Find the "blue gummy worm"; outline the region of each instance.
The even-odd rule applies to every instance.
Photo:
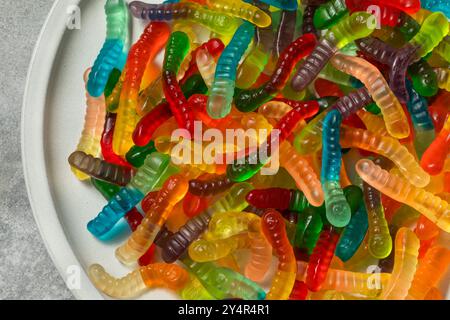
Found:
[[[120,191],[115,195],[95,218],[88,223],[87,228],[97,239],[112,229],[119,220],[125,216],[125,214],[138,204],[144,197],[144,196],[139,190],[129,186],[127,186],[120,189]]]
[[[323,144],[322,159],[322,164],[321,179],[322,185],[329,181],[339,181],[340,177],[341,161],[342,153],[340,143],[340,127],[342,120],[342,116],[338,110],[331,110],[325,117],[323,125],[323,133],[322,140]]]
[[[235,82],[237,69],[240,60],[247,49],[254,35],[255,31],[255,26],[249,22],[245,21],[236,31],[232,39],[226,48],[225,48],[220,57],[217,64],[215,76],[216,79],[227,79]]]
[[[364,202],[362,203],[351,219],[349,224],[345,228],[341,236],[336,248],[335,254],[344,262],[348,261],[355,254],[362,242],[367,232],[368,228],[368,217]]]
[[[262,2],[267,4],[278,8],[284,10],[290,11],[294,11],[298,9],[298,1],[296,0],[259,0]]]
[[[107,39],[104,44],[100,52],[95,61],[91,71],[89,75],[87,86],[88,93],[93,97],[98,97],[103,94],[106,85],[110,74],[112,70],[120,64],[119,61],[123,61],[123,44],[122,40],[116,39]]]
[[[450,18],[450,2],[447,0],[421,0],[421,4],[422,8],[435,12],[439,11],[446,15],[449,20]]]

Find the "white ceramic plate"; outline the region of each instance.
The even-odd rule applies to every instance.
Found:
[[[90,264],[99,263],[106,267],[107,271],[116,276],[122,276],[130,271],[119,263],[114,256],[114,250],[124,237],[108,243],[98,241],[87,231],[86,224],[105,205],[105,200],[88,184],[79,182],[72,174],[66,159],[75,148],[83,125],[85,108],[85,94],[82,78],[84,71],[93,63],[104,40],[105,32],[103,1],[73,0],[57,0],[54,5],[43,28],[30,65],[22,113],[22,155],[28,192],[34,216],[48,251],[60,273],[77,299],[101,299],[105,298],[91,283],[85,271]],[[67,8],[72,5],[79,6],[81,14],[81,30],[69,30],[66,24],[68,17]],[[140,298],[145,299],[172,299],[177,297],[166,290],[153,290]],[[133,19],[133,34],[136,41],[142,30],[142,24]]]
[[[100,299],[104,298],[91,283],[85,271],[89,265],[96,262],[101,264],[113,275],[122,276],[131,271],[121,265],[114,257],[114,249],[124,240],[124,236],[112,243],[99,242],[86,229],[87,222],[94,217],[104,205],[106,200],[88,183],[79,182],[72,174],[67,162],[67,157],[75,149],[84,122],[85,104],[85,96],[82,78],[84,72],[94,61],[103,43],[106,30],[103,5],[105,1],[71,0],[57,0],[54,5],[43,28],[31,62],[24,99],[22,119],[22,151],[25,175],[29,197],[33,212],[44,242],[56,266],[77,299]],[[79,6],[81,14],[81,30],[68,30],[66,23],[68,16],[67,9],[72,5]],[[152,290],[142,299],[172,299],[176,297],[164,290]],[[143,29],[141,23],[134,19],[133,34],[138,37]],[[78,269],[80,278],[79,287],[77,281]]]

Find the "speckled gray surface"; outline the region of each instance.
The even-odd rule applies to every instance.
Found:
[[[22,99],[28,66],[37,37],[54,0],[16,0],[14,1],[0,1],[0,136],[0,299],[73,299],[73,295],[66,287],[62,279],[54,266],[44,246],[31,212],[27,196],[23,175],[20,152],[20,122]]]

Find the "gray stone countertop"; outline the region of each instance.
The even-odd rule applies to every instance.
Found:
[[[13,1],[0,1],[0,144],[0,299],[73,299],[73,296],[66,286],[52,262],[44,246],[32,214],[28,200],[23,175],[20,150],[20,124],[22,100],[28,67],[35,44],[44,21],[52,5],[53,0],[17,0]]]

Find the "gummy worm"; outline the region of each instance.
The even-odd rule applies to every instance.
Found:
[[[119,155],[125,155],[133,145],[132,136],[133,132],[138,121],[138,116],[136,112],[137,107],[139,90],[145,67],[152,53],[152,45],[157,41],[166,42],[162,35],[168,33],[169,27],[166,23],[158,22],[150,22],[146,28],[137,43],[132,46],[127,60],[125,81],[124,82],[120,96],[120,100],[115,127],[113,139],[113,150]]]
[[[269,81],[256,89],[242,90],[238,93],[234,101],[237,109],[243,112],[249,112],[254,110],[266,102],[272,99],[276,93],[283,89],[289,79],[290,74],[297,63],[311,52],[316,43],[315,35],[307,34],[300,37],[289,45],[281,54],[276,67]]]
[[[195,240],[207,229],[210,219],[216,212],[235,211],[243,210],[248,205],[245,199],[246,194],[254,187],[247,183],[240,183],[233,186],[233,187],[214,203],[207,208],[204,212],[196,216],[190,220],[168,239],[162,249],[162,257],[164,261],[171,263],[178,259],[188,248],[191,243]]]
[[[300,212],[310,205],[309,204],[305,196],[301,191],[291,189],[277,188],[268,188],[266,189],[258,189],[250,191],[247,196],[246,199],[249,204],[259,208],[267,209],[272,208],[279,210],[288,210]]]
[[[380,298],[387,300],[398,300],[403,299],[407,296],[409,287],[410,287],[416,270],[418,259],[417,259],[420,242],[414,233],[405,227],[403,227],[398,230],[395,240],[395,252],[394,267],[387,285],[383,290]]]
[[[208,100],[207,111],[211,118],[215,119],[219,119],[224,117],[230,113],[232,100],[233,99],[236,76],[236,72],[239,62],[254,36],[255,28],[251,23],[244,22],[236,31],[232,39],[228,45],[224,50],[218,61],[216,69],[214,81],[211,90],[210,96]]]
[[[319,291],[327,278],[327,276],[329,269],[339,237],[339,233],[332,226],[328,226],[323,229],[311,255],[306,271],[305,283],[307,284],[309,290],[315,292]]]
[[[310,204],[314,206],[321,206],[324,200],[324,194],[319,180],[313,169],[305,159],[297,153],[293,147],[287,142],[283,142],[280,146],[280,163],[289,173],[295,181],[297,186],[304,194]]]
[[[353,215],[349,223],[345,228],[341,235],[335,251],[335,255],[345,262],[352,258],[360,246],[367,232],[368,228],[368,214],[363,203]]]
[[[388,224],[384,215],[384,209],[381,202],[381,193],[377,190],[365,182],[363,182],[364,196],[365,205],[367,210],[369,227],[368,232],[368,249],[370,254],[377,259],[383,259],[389,256],[392,250],[392,239],[389,232]]]
[[[69,156],[68,161],[72,167],[86,174],[91,177],[121,186],[124,186],[128,184],[134,175],[134,169],[131,168],[109,163],[101,159],[92,156],[82,151],[75,151]]]
[[[214,178],[203,181],[198,179],[189,181],[189,192],[195,195],[203,197],[214,195],[218,194],[225,191],[229,188],[234,184],[226,175],[222,175]]]
[[[350,221],[351,215],[351,211],[339,182],[340,178],[341,160],[342,155],[341,152],[339,132],[342,119],[341,115],[337,110],[333,110],[328,113],[324,121],[323,130],[323,141],[322,162],[321,181],[324,192],[326,211],[326,216],[328,220],[333,226],[340,227],[346,226]]]
[[[97,288],[107,295],[115,298],[126,299],[136,297],[142,294],[152,288],[160,287],[164,288],[168,288],[175,291],[181,290],[189,280],[189,273],[177,265],[170,264],[156,263],[137,269],[121,279],[117,279],[111,276],[105,271],[103,267],[97,264],[91,265],[88,270],[89,276],[92,281]]]
[[[157,153],[153,153],[148,155],[143,166],[139,168],[135,175],[128,185],[124,187],[115,195],[95,218],[89,222],[87,228],[95,237],[100,237],[112,229],[115,224],[130,210],[143,199],[145,194],[152,190],[159,182],[165,178],[164,175],[169,165],[170,157]]]
[[[361,58],[346,56],[338,54],[332,59],[332,63],[336,68],[357,78],[363,82],[370,93],[373,99],[381,110],[385,121],[388,132],[394,137],[399,139],[408,137],[410,133],[409,124],[403,109],[397,98],[390,89],[386,81],[377,68],[365,60]]]
[[[185,19],[202,25],[214,32],[223,35],[228,35],[233,34],[239,24],[239,20],[226,14],[220,13],[206,8],[195,3],[186,2],[170,4],[149,4],[138,1],[132,1],[129,5],[132,15],[137,18],[142,19],[148,19],[154,21],[168,21],[180,19]]]
[[[258,286],[257,284],[240,274],[229,269],[217,266],[210,262],[202,263],[197,263],[186,257],[182,259],[183,264],[199,279],[202,284],[209,292],[213,296],[217,299],[234,298],[232,297],[239,298],[246,300],[263,300],[266,295],[263,289]]]
[[[227,14],[234,17],[244,19],[257,26],[262,28],[267,27],[271,24],[271,17],[265,12],[259,8],[255,6],[245,2],[238,0],[208,0],[208,5],[214,12],[218,12],[222,13]]]
[[[450,118],[448,116],[442,129],[436,138],[426,150],[422,156],[420,163],[421,167],[430,174],[435,175],[439,174],[443,169],[446,159],[450,149]]]
[[[215,261],[225,257],[237,250],[241,249],[245,249],[250,247],[249,239],[247,234],[238,234],[224,239],[211,239],[213,240],[200,239],[195,241],[189,246],[188,251],[189,255],[191,259],[198,262],[202,262]]]
[[[82,133],[77,146],[76,151],[82,151],[95,157],[99,155],[101,150],[100,141],[105,121],[105,116],[106,112],[105,107],[105,100],[103,95],[98,98],[92,97],[86,90],[86,110],[84,126]],[[71,169],[78,179],[85,180],[89,178],[89,176],[73,168]],[[88,74],[90,74],[90,68],[84,74],[84,80],[87,81]]]
[[[415,187],[403,178],[393,175],[384,170],[369,160],[359,160],[356,166],[356,170],[363,180],[378,190],[396,201],[401,202],[415,209],[425,216],[446,232],[450,231],[450,206],[447,202],[436,196],[422,189]]]
[[[419,165],[413,156],[409,152],[407,148],[403,146],[395,139],[389,136],[384,136],[378,135],[366,130],[343,126],[341,129],[341,140],[343,148],[348,148],[353,147],[377,153],[389,159],[395,163],[405,177],[414,185],[418,187],[425,187],[430,182],[430,177]]]
[[[132,233],[127,242],[116,250],[116,256],[124,265],[130,265],[146,252],[153,242],[157,234],[168,218],[176,204],[183,199],[187,192],[188,188],[188,182],[182,175],[174,175],[167,180],[158,194],[155,202],[142,221],[137,230]]]
[[[182,91],[176,76],[179,70],[182,61],[188,53],[189,47],[189,40],[187,36],[184,32],[178,31],[171,34],[170,38],[166,47],[163,69],[163,90],[172,112],[180,128],[187,129],[192,136],[194,132],[194,116],[190,107]]]
[[[91,181],[94,186],[108,201],[119,192],[120,188],[119,186],[111,184],[110,183],[95,179],[91,179]],[[132,232],[138,227],[141,222],[143,218],[140,212],[136,208],[132,208],[125,216],[125,218]]]
[[[114,153],[112,145],[116,119],[117,114],[107,112],[106,115],[104,128],[102,136],[100,142],[102,154],[104,160],[110,163],[122,166],[130,166],[130,164],[121,157]]]
[[[448,268],[448,264],[450,263],[450,251],[444,247],[436,246],[432,246],[421,261],[414,275],[414,277],[408,292],[406,299],[423,300],[427,292],[432,288],[438,285],[440,280],[445,274]]]
[[[424,9],[427,9],[431,11],[439,11],[443,13],[450,19],[450,6],[447,1],[441,0],[421,0],[421,4]]]
[[[291,85],[295,91],[302,91],[314,80],[327,63],[334,55],[337,51],[358,38],[366,37],[371,34],[373,30],[369,28],[367,22],[371,15],[365,12],[357,12],[339,22],[334,26],[330,28],[327,32],[320,40],[318,44],[311,54],[303,61],[292,80]]]
[[[369,273],[356,272],[334,269],[329,269],[326,278],[322,284],[322,290],[335,290],[341,292],[351,293],[365,295],[363,296],[375,297],[379,295],[381,290],[386,286],[390,278],[390,274],[386,273],[373,274]],[[307,268],[307,263],[300,261],[297,262],[298,267],[297,280],[305,280],[305,272]],[[373,278],[373,282],[378,280],[379,287],[376,285],[370,286],[368,285]]]
[[[268,209],[261,219],[261,228],[264,235],[273,248],[279,260],[277,272],[272,281],[271,287],[266,297],[267,300],[284,300],[288,299],[294,285],[297,271],[297,265],[293,249],[287,237],[285,223],[283,218],[279,212],[273,209]]]
[[[104,6],[106,15],[107,25],[107,33],[105,42],[92,68],[87,85],[88,93],[94,97],[98,97],[102,95],[108,80],[110,74],[114,68],[122,69],[130,46],[129,23],[129,15],[127,6],[125,0],[108,0]]]

